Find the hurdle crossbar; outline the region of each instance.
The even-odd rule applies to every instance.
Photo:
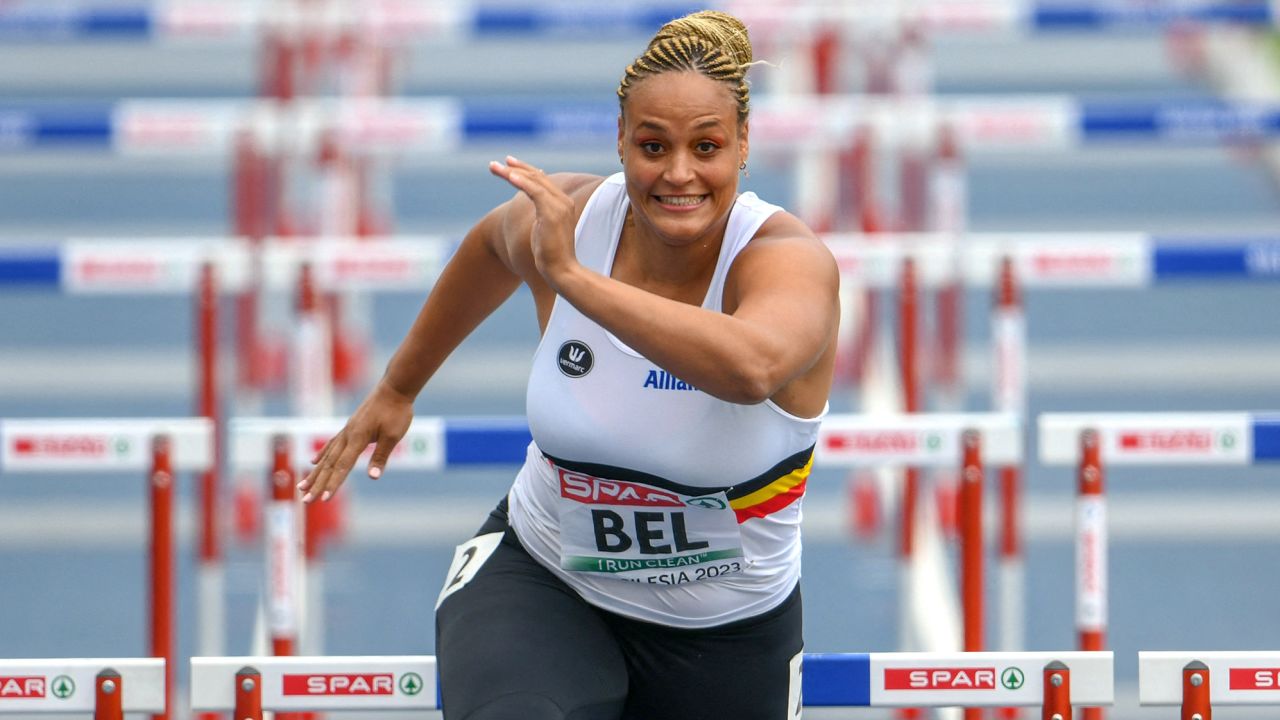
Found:
[[[213,463],[213,424],[205,418],[55,418],[51,419],[0,419],[0,472],[60,473],[65,472],[145,472],[152,468],[152,439],[158,436],[169,437],[173,472],[196,472],[208,469]]]
[[[446,40],[551,37],[558,39],[641,38],[650,36],[664,20],[711,6],[735,13],[751,27],[753,35],[766,37],[776,33],[812,32],[823,27],[884,27],[886,23],[909,25],[928,32],[989,33],[1152,31],[1186,23],[1267,26],[1276,23],[1270,3],[1185,2],[1130,6],[1104,2],[1043,3],[1032,0],[988,0],[953,6],[930,0],[896,3],[883,7],[818,2],[805,5],[800,12],[766,4],[728,1],[694,5],[681,1],[627,3],[617,7],[578,2],[485,5],[473,2],[370,2],[314,17],[242,0],[222,0],[218,2],[136,0],[104,8],[91,3],[60,5],[57,10],[21,6],[0,14],[0,40],[30,42],[134,41],[243,42],[269,29],[288,30],[292,33],[354,31],[390,46]]]
[[[1110,705],[1114,700],[1112,652],[1071,652],[947,653],[807,653],[802,660],[802,696],[805,706],[852,707],[998,707],[1042,705],[1052,688],[1045,681],[1048,666],[1069,677],[1070,704],[1084,706]],[[256,685],[261,711],[305,711],[438,709],[440,704],[434,656],[336,657],[198,657],[191,659],[191,703],[196,711],[226,711],[236,709],[237,695],[245,689],[245,679]]]
[[[7,150],[26,151],[74,143],[77,148],[107,150],[126,155],[226,157],[244,132],[253,132],[268,149],[285,136],[307,148],[327,134],[339,133],[363,152],[437,156],[510,142],[537,143],[552,147],[615,139],[617,106],[604,103],[569,103],[561,106],[469,101],[441,95],[429,98],[350,101],[338,106],[325,102],[295,101],[285,109],[264,101],[130,99],[104,105],[0,110],[0,124],[16,129],[7,136]],[[898,98],[867,95],[809,95],[763,98],[753,103],[752,140],[763,151],[787,151],[819,142],[842,150],[852,147],[859,127],[873,127],[881,142],[920,141],[916,127],[950,126],[959,144],[970,152],[1068,151],[1093,142],[1200,146],[1271,139],[1280,131],[1280,104],[1261,102],[1204,102],[1175,100],[1145,103],[1083,101],[1070,95],[950,96],[943,98]]]
[[[1139,704],[1144,705],[1187,705],[1189,701],[1217,705],[1280,705],[1280,651],[1139,651]],[[1189,672],[1201,674],[1199,681],[1187,676]],[[1204,692],[1204,698],[1194,697]],[[1207,719],[1208,713],[1200,713]]]
[[[98,713],[100,696],[123,712],[166,713],[166,661],[161,658],[77,658],[73,659],[0,659],[0,714],[17,713]],[[106,681],[113,683],[104,688],[99,686]]]
[[[815,452],[815,465],[831,467],[874,466],[907,464],[925,467],[959,467],[963,458],[963,434],[967,429],[977,432],[985,462],[992,464],[1020,462],[1021,456],[1020,422],[1014,415],[983,413],[885,415],[830,415],[824,420]],[[466,418],[416,417],[393,453],[389,469],[440,470],[447,467],[521,464],[532,437],[523,416]],[[233,469],[247,471],[266,469],[272,457],[272,437],[283,436],[290,442],[289,455],[299,463],[307,463],[345,423],[345,418],[260,418],[238,417],[229,420],[230,462]]]
[[[974,289],[998,286],[1002,259],[1008,257],[1021,288],[1139,288],[1178,282],[1271,282],[1280,280],[1280,236],[1167,236],[1142,233],[1003,233],[826,234],[823,238],[836,257],[843,279],[871,288],[896,288],[904,259],[912,258],[920,287],[937,288],[957,280]],[[214,265],[221,293],[243,292],[250,282],[251,249],[234,237],[181,239],[73,238],[53,246],[0,249],[0,285],[48,286],[69,294],[177,294],[194,292],[204,262]],[[267,239],[262,243],[262,283],[267,289],[287,291],[296,288],[302,265],[312,266],[317,287],[327,290],[392,291],[418,292],[434,283],[458,239],[427,235],[362,239],[335,237],[304,244]]]
[[[1218,412],[1196,413],[1138,413],[1044,413],[1039,416],[1039,457],[1041,462],[1051,465],[1073,464],[1080,460],[1080,434],[1087,429],[1097,434],[1101,462],[1105,465],[1246,465],[1258,462],[1280,461],[1280,414]]]

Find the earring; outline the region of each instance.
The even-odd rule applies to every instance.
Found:
[[[740,171],[744,173],[744,178],[749,178],[750,176],[749,172],[747,169],[747,164],[745,160],[740,163],[739,167]]]
[[[742,160],[744,161],[741,161],[739,167],[740,171],[745,171],[747,166],[746,160]]]

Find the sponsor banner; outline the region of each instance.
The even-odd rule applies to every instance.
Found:
[[[162,659],[110,659],[40,660],[0,660],[0,714],[18,712],[92,713],[95,702],[96,675],[103,670],[110,668],[120,673],[126,691],[122,697],[123,711],[128,712],[161,712],[164,708],[164,665]]]
[[[1021,308],[999,308],[994,314],[992,331],[993,345],[993,369],[995,377],[992,387],[992,407],[999,411],[1022,415],[1026,411],[1027,393],[1027,359],[1026,318]]]
[[[434,283],[450,250],[450,241],[439,237],[395,238],[371,242],[354,238],[326,238],[315,243],[302,244],[275,239],[269,240],[263,254],[263,276],[265,285],[274,290],[291,291],[296,285],[302,263],[311,262],[317,286],[329,290],[391,291],[422,292]]]
[[[894,235],[892,243],[874,235],[856,234],[834,234],[825,236],[826,243],[836,259],[842,279],[855,284],[878,289],[895,289],[900,286],[903,270],[903,262],[908,256],[914,260],[917,286],[921,288],[936,288],[951,282],[956,276],[955,237],[941,234],[906,233]]]
[[[1082,631],[1103,631],[1107,626],[1107,534],[1106,505],[1103,497],[1091,495],[1079,498],[1077,506],[1076,565],[1075,571],[1076,593],[1076,618],[1077,628]]]
[[[335,107],[333,121],[342,144],[373,153],[395,153],[412,152],[434,154],[455,152],[464,142],[464,111],[460,102],[449,98],[407,100],[345,100]]]
[[[1111,654],[1078,652],[1050,653],[994,652],[986,653],[871,653],[871,706],[1005,706],[1040,705],[1043,701],[1043,674],[1045,666],[1056,660],[1065,663],[1071,671],[1072,699],[1076,705],[1110,704],[1113,695]]]
[[[116,104],[112,113],[113,143],[115,151],[126,155],[228,155],[233,147],[233,138],[242,125],[249,106],[240,102],[153,100],[127,100]]]
[[[1216,651],[1195,653],[1178,651],[1139,652],[1139,702],[1144,705],[1178,705],[1182,703],[1183,669],[1192,662],[1201,662],[1208,668],[1210,695],[1214,706],[1225,705],[1256,705],[1280,703],[1280,651]]]
[[[90,419],[0,420],[0,468],[8,472],[86,471],[104,472],[127,471],[147,472],[152,468],[152,438],[166,434],[171,440],[171,457],[175,471],[205,470],[212,464],[212,424],[203,418],[179,418],[175,419]]]
[[[249,271],[248,252],[229,238],[179,238],[137,241],[83,238],[70,240],[62,248],[62,290],[75,294],[176,294],[193,292],[197,286],[202,265],[209,260],[215,264],[215,278],[220,292],[236,290],[246,285]]]
[[[1055,96],[1009,98],[976,96],[960,99],[939,101],[939,114],[948,118],[957,135],[957,140],[960,146],[972,151],[1068,150],[1080,146],[1080,108],[1072,98]]]
[[[366,0],[361,6],[363,14],[362,37],[383,42],[421,42],[454,37],[466,30],[465,4],[449,0],[441,2],[423,2],[419,0]]]
[[[962,435],[971,428],[980,434],[982,462],[992,464],[1011,464],[1021,460],[1021,444],[1017,420],[1013,415],[976,413],[962,414],[931,413],[927,414],[873,415],[851,415],[831,416],[824,423],[820,432],[815,461],[817,465],[854,466],[909,465],[922,466],[956,466],[962,459]]]
[[[284,435],[290,439],[290,456],[301,473],[310,469],[312,459],[345,424],[346,417],[318,418],[240,418],[229,420],[229,441],[231,469],[238,472],[260,471],[269,468],[273,460],[272,443],[275,436]],[[390,473],[398,469],[431,471],[444,469],[444,418],[420,417],[413,420],[408,431],[393,450],[387,468]],[[362,452],[353,471],[363,473],[374,447],[370,445]]]
[[[963,262],[966,281],[972,285],[990,287],[997,281],[1001,260],[1006,256],[1012,258],[1016,280],[1021,287],[1032,288],[1147,287],[1153,282],[1152,241],[1148,235],[1137,233],[985,233],[966,236]]]
[[[1099,434],[1101,459],[1104,463],[1117,465],[1248,464],[1253,460],[1252,418],[1246,413],[1125,413],[1092,415],[1051,413],[1040,416],[1040,458],[1045,463],[1071,464],[1078,461],[1080,433],[1089,427]]]
[[[194,710],[231,710],[234,706],[235,673],[246,664],[260,671],[262,679],[262,701],[264,711],[319,710],[381,710],[434,709],[437,705],[435,657],[426,656],[344,656],[302,658],[246,657],[208,657],[192,659],[191,701]]]
[[[265,539],[267,546],[266,574],[267,588],[267,625],[272,638],[297,639],[299,626],[298,621],[300,570],[299,560],[303,551],[299,529],[298,503],[291,501],[273,501],[265,509]]]
[[[159,35],[164,39],[225,41],[231,39],[249,40],[254,37],[251,33],[263,20],[261,7],[256,8],[244,0],[181,0],[177,2],[165,2],[152,5]]]

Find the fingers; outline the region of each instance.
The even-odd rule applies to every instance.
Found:
[[[369,477],[376,480],[380,477],[385,467],[391,453],[394,447],[397,443],[397,439],[385,434],[379,438],[375,447],[368,465],[368,473]]]
[[[318,498],[326,502],[343,483],[359,456],[367,446],[367,442],[354,441],[350,436],[351,430],[345,429],[329,441],[313,461],[315,465],[298,485],[299,489],[303,491],[302,502],[309,503]]]
[[[550,189],[554,187],[545,172],[508,154],[505,160],[506,164],[496,161],[490,161],[489,168],[491,173],[506,180],[516,188],[529,194],[532,199],[537,200],[542,191]]]

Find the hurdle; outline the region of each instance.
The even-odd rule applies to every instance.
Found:
[[[1274,10],[1266,3],[1166,2],[1134,7],[1105,2],[1048,3],[989,0],[950,7],[945,2],[910,2],[881,7],[842,7],[835,3],[813,3],[803,8],[801,22],[787,12],[768,5],[729,0],[704,5],[736,13],[765,32],[798,26],[913,24],[929,32],[964,33],[1053,33],[1087,31],[1152,31],[1187,22],[1265,27],[1276,23]],[[327,19],[334,28],[365,33],[393,45],[461,38],[480,39],[535,37],[577,38],[628,37],[650,32],[663,21],[705,7],[675,0],[631,3],[616,8],[581,2],[490,6],[474,2],[405,4],[381,0]],[[268,10],[246,0],[221,2],[162,2],[137,0],[104,9],[88,3],[72,3],[55,11],[22,7],[0,14],[0,38],[8,41],[225,42],[242,40],[263,28],[282,26],[295,31],[323,24],[320,19]]]
[[[806,653],[799,664],[800,687],[792,687],[791,703],[811,707],[983,707],[1042,706],[1045,720],[1071,720],[1073,706],[1110,705],[1114,699],[1112,654],[1108,652],[1070,652],[962,653]],[[435,656],[348,656],[280,658],[249,656],[241,657],[196,657],[191,659],[191,699],[193,711],[234,711],[235,720],[261,720],[263,712],[433,710],[442,707]]]
[[[1045,465],[1076,465],[1078,472],[1078,491],[1076,523],[1076,625],[1082,650],[1100,650],[1104,645],[1107,626],[1107,534],[1104,471],[1109,465],[1243,465],[1280,460],[1280,415],[1220,412],[1216,413],[1044,413],[1039,416],[1039,458]]]
[[[147,598],[150,610],[149,627],[150,654],[166,661],[162,668],[163,707],[171,707],[175,648],[174,557],[173,509],[175,473],[207,471],[214,463],[213,424],[206,418],[177,418],[167,419],[0,419],[0,471],[11,473],[149,472],[150,495],[149,588]]]
[[[15,108],[0,112],[0,120],[14,130],[6,135],[7,150],[19,152],[73,144],[79,149],[111,151],[125,156],[150,155],[218,156],[229,154],[244,131],[252,130],[274,138],[289,132],[306,139],[333,133],[357,142],[369,152],[438,156],[470,148],[492,149],[496,143],[535,142],[551,148],[616,140],[617,105],[587,102],[533,106],[514,102],[470,101],[448,96],[362,100],[336,107],[320,101],[296,101],[284,110],[267,101],[129,99],[70,108]],[[1011,96],[956,95],[943,98],[900,98],[854,95],[806,95],[761,98],[753,104],[752,140],[763,150],[794,149],[819,141],[834,150],[852,148],[857,127],[873,127],[880,138],[902,137],[901,117],[922,118],[950,126],[956,142],[968,152],[1065,151],[1095,143],[1135,142],[1152,144],[1203,145],[1270,139],[1280,132],[1280,104],[1263,102],[1152,101],[1147,103],[1088,101],[1061,94]]]
[[[94,720],[123,720],[124,713],[152,713],[167,718],[170,706],[167,679],[171,674],[170,664],[162,658],[68,658],[64,659],[0,659],[0,715],[19,713],[92,713]]]
[[[814,453],[814,467],[858,467],[896,465],[958,468],[966,476],[963,586],[966,650],[982,649],[981,463],[1006,464],[1020,462],[1022,455],[1021,424],[1011,415],[979,413],[958,414],[909,414],[889,416],[835,415],[825,417]],[[523,462],[532,437],[524,417],[455,418],[417,417],[393,452],[387,469],[435,472],[449,468],[511,466]],[[345,418],[238,418],[231,418],[228,429],[231,467],[238,472],[269,472],[273,478],[298,472],[345,423]],[[290,617],[299,599],[287,596],[289,584],[284,583],[281,597],[269,598],[270,607],[287,608],[280,617]],[[298,551],[296,541],[284,536],[279,542]],[[297,630],[284,622],[277,631],[284,634]],[[321,598],[307,598],[307,615]],[[269,563],[275,563],[278,552],[268,551]],[[366,450],[357,464],[367,461],[371,448]],[[269,577],[281,576],[279,572],[268,570]],[[281,521],[282,527],[297,520]],[[295,493],[289,489],[285,502]]]
[[[1180,705],[1183,720],[1211,720],[1213,705],[1280,705],[1280,651],[1139,651],[1139,704],[1144,705]]]

